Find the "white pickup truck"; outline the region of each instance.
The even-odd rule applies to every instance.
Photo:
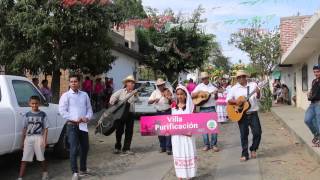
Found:
[[[56,104],[47,103],[45,99],[40,92],[28,79],[24,77],[4,75],[0,75],[0,155],[10,153],[21,149],[24,114],[31,110],[28,103],[30,96],[34,95],[38,95],[41,99],[41,104],[40,109],[46,113],[48,117],[49,124],[48,135],[48,141],[49,147],[53,147],[56,155],[63,158],[68,157],[68,151],[66,147],[66,131],[65,126],[66,122],[60,115],[58,109],[58,105]]]

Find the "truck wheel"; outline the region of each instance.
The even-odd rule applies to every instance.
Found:
[[[65,159],[69,158],[69,152],[68,141],[66,129],[66,127],[65,125],[62,131],[59,139],[57,143],[54,147],[54,154],[59,158]]]

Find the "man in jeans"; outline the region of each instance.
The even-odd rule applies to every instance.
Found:
[[[166,82],[161,78],[159,78],[156,82],[157,89],[153,91],[150,97],[149,96],[148,104],[154,104],[155,107],[157,111],[157,115],[166,115],[171,114],[171,108],[172,92],[166,86]],[[158,136],[160,144],[160,153],[168,152],[167,153],[168,155],[172,155],[172,149],[171,136]],[[168,89],[170,93],[168,94],[164,92],[168,91]]]
[[[89,148],[89,142],[87,122],[91,119],[93,113],[89,97],[87,93],[79,90],[80,86],[80,78],[74,74],[69,77],[69,83],[70,89],[61,96],[59,103],[59,111],[63,118],[67,120],[67,131],[68,141],[70,145],[70,156],[71,168],[73,175],[71,180],[78,180],[80,176],[84,176],[88,175],[87,164],[87,156]],[[80,172],[78,172],[78,167],[77,160],[78,150],[80,153]]]
[[[249,94],[254,93],[249,99],[250,105],[251,103],[250,109],[246,112],[238,123],[240,132],[242,151],[240,161],[247,161],[249,158],[249,154],[248,149],[251,153],[251,158],[255,159],[257,156],[256,152],[258,149],[260,144],[262,131],[258,113],[259,108],[258,104],[258,100],[260,97],[260,91],[256,83],[247,81],[248,74],[244,70],[239,70],[236,75],[238,83],[232,87],[230,91],[227,96],[227,100],[229,104],[236,105],[240,105],[246,102],[246,100],[242,101],[237,99],[241,96],[248,97]],[[252,144],[249,150],[248,148],[248,144],[249,128],[250,126],[253,137]]]
[[[305,122],[314,136],[312,142],[316,147],[320,147],[320,99],[320,65],[316,65],[313,67],[313,71],[316,78],[312,82],[312,86],[311,90],[308,94],[308,100],[312,102],[311,103],[308,108],[305,114]]]
[[[217,94],[218,92],[216,87],[209,82],[209,74],[206,72],[201,72],[200,79],[201,77],[202,82],[197,86],[196,87],[191,94],[192,98],[194,98],[198,96],[200,92],[207,92],[211,94],[211,95],[207,102],[203,103],[200,107],[200,112],[216,112],[215,106],[216,104],[215,102],[218,97]],[[205,147],[204,146],[203,151],[207,151],[211,149],[213,149],[213,151],[218,152],[219,150],[219,148],[217,146],[217,140],[218,136],[215,132],[214,134],[211,134],[211,140],[210,142],[209,135],[210,134],[203,134],[203,139]]]

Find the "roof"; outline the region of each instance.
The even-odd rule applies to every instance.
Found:
[[[144,56],[142,54],[135,50],[127,47],[126,48],[125,43],[126,41],[124,37],[119,34],[112,31],[111,30],[110,35],[111,37],[114,42],[114,44],[112,48],[114,50],[127,55],[135,59],[139,60],[143,60],[144,58]]]
[[[294,41],[285,54],[284,53],[281,59],[281,64],[296,64],[304,61],[313,55],[316,51],[320,50],[320,32],[319,34],[320,28],[320,11],[319,9],[312,17],[309,22],[305,27],[304,31],[298,35]]]
[[[115,44],[112,48],[114,50],[127,55],[135,59],[139,60],[143,60],[144,58],[144,56],[140,53],[123,45],[119,44]]]

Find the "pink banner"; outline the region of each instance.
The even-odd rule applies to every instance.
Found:
[[[141,136],[167,135],[181,135],[202,134],[219,133],[217,118],[217,113],[195,113],[193,114],[170,115],[152,116],[144,116],[140,118],[140,126]]]

